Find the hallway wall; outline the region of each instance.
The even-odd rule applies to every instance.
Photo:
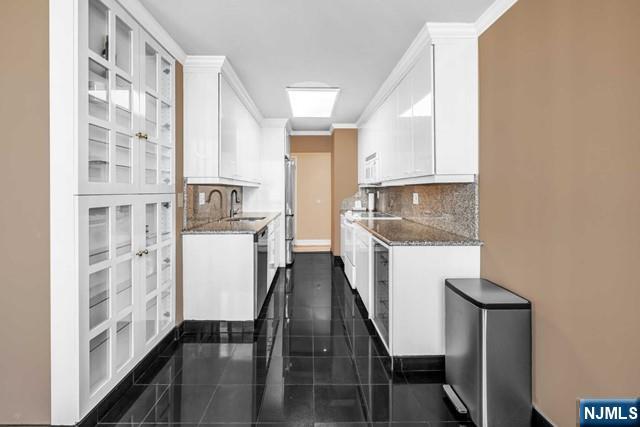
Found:
[[[50,291],[49,154],[49,17],[49,0],[3,0],[0,6],[0,54],[2,61],[0,84],[0,121],[2,152],[0,159],[0,189],[3,198],[0,213],[0,262],[2,297],[0,301],[0,336],[2,340],[0,355],[0,424],[48,424],[50,420]]]
[[[640,255],[640,199],[637,188],[640,181],[640,121],[637,116],[640,109],[640,3],[636,0],[520,0],[479,39],[480,101],[480,168],[479,179],[480,237],[485,243],[482,249],[482,275],[533,301],[534,405],[558,426],[576,425],[576,398],[637,396],[640,379],[639,303],[640,293],[637,265]]]
[[[331,238],[331,153],[321,152],[315,153],[308,152],[304,153],[291,153],[296,162],[296,246],[313,246],[314,244],[308,241],[315,241],[314,243],[325,248],[330,244]]]

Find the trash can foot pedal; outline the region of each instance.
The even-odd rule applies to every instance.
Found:
[[[448,398],[455,408],[458,413],[464,415],[468,413],[467,409],[461,400],[449,384],[443,384],[443,389]]]

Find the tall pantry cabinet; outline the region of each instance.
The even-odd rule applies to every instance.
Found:
[[[64,15],[51,31],[52,79],[52,168],[51,172],[52,210],[52,350],[52,424],[73,424],[85,417],[175,325],[175,179],[174,174],[175,152],[175,60],[116,0],[73,0],[66,6],[52,6],[51,13]],[[72,52],[53,56],[66,37]],[[64,87],[70,89],[69,100],[61,100]],[[65,108],[74,121],[70,124],[60,110]],[[58,27],[66,23],[71,24],[68,31]],[[67,18],[70,6],[73,10],[73,18]],[[70,214],[62,219],[63,210]]]

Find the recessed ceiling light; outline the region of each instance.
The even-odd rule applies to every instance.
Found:
[[[331,87],[286,87],[293,117],[322,118],[330,118],[338,95],[341,88]]]

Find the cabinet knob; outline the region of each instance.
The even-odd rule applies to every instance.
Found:
[[[148,254],[149,253],[148,249],[143,249],[145,250],[141,250],[137,252],[136,251],[136,256],[141,257],[144,255]]]
[[[137,132],[136,135],[139,139],[143,139],[148,140],[148,134],[146,133],[141,132]]]

